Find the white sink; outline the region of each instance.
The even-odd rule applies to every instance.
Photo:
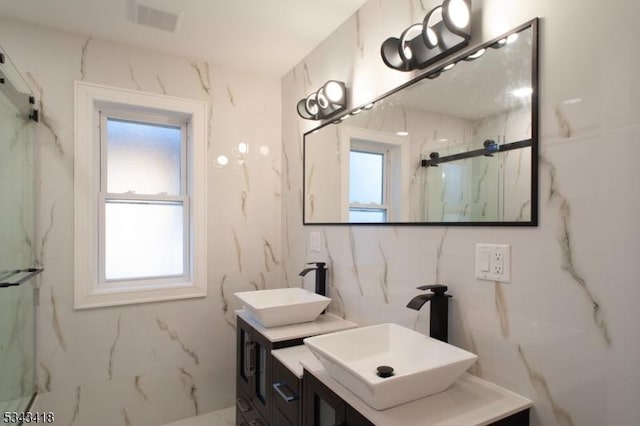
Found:
[[[444,391],[477,360],[477,355],[395,324],[381,324],[306,338],[304,342],[333,378],[351,391],[374,409],[381,410]],[[385,378],[379,377],[376,369],[380,366],[389,366],[393,368],[393,376]]]
[[[257,321],[265,327],[273,327],[314,321],[330,302],[330,298],[311,292],[302,288],[282,288],[234,293]]]

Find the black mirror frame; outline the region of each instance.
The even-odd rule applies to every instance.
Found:
[[[539,102],[539,62],[538,58],[539,38],[539,24],[540,18],[536,17],[500,36],[481,44],[466,48],[452,55],[444,61],[435,64],[425,69],[427,70],[405,83],[366,103],[350,109],[341,114],[331,118],[303,135],[303,167],[302,180],[303,184],[302,211],[302,217],[303,225],[314,226],[462,226],[485,227],[493,226],[504,227],[536,227],[539,223]],[[434,78],[439,75],[446,66],[464,59],[478,50],[492,46],[512,34],[517,33],[530,27],[532,28],[531,79],[533,92],[531,102],[531,220],[520,222],[513,221],[459,222],[330,222],[306,222],[306,186],[305,182],[306,170],[306,140],[307,136],[326,126],[339,122],[354,112],[356,113],[381,100],[404,89],[425,78]]]

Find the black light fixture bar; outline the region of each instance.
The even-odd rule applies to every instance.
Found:
[[[344,82],[333,80],[329,80],[321,88],[302,99],[298,102],[297,107],[298,114],[304,119],[315,120],[320,120],[328,118],[346,110],[346,86]]]
[[[405,29],[399,38],[393,37],[388,38],[381,46],[381,55],[384,62],[388,67],[401,71],[412,71],[418,69],[422,69],[467,46],[471,36],[471,0],[443,0],[442,4],[435,7],[426,14],[422,23],[414,24]],[[441,12],[442,20],[432,24],[432,17]]]
[[[4,271],[0,273],[0,288],[10,287],[14,286],[18,286],[23,283],[33,278],[44,270],[40,268],[29,268],[27,269],[21,269],[8,271]]]
[[[485,147],[478,149],[461,153],[440,157],[438,152],[432,152],[430,155],[430,159],[421,159],[421,167],[436,167],[440,164],[480,156],[491,156],[495,153],[508,151],[532,146],[532,139],[527,139],[521,141],[498,145],[494,141],[490,140],[485,141]]]

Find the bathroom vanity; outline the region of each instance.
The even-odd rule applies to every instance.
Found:
[[[529,426],[529,411],[532,401],[487,381],[466,373],[447,390],[428,397],[380,411],[371,408],[348,389],[333,379],[307,347],[303,343],[303,338],[354,328],[358,325],[329,314],[322,315],[313,322],[269,328],[262,327],[247,311],[237,311],[237,382],[236,425],[309,426],[414,426],[479,426],[483,425],[504,426]]]
[[[299,402],[302,389],[297,381],[292,380],[289,370],[273,357],[273,352],[278,349],[292,347],[303,347],[303,338],[353,328],[358,325],[330,314],[320,315],[316,321],[270,328],[265,328],[246,311],[236,311],[237,317],[236,420],[236,425],[287,425],[283,418],[287,418],[290,424],[300,424]]]

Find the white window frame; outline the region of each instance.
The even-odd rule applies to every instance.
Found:
[[[409,217],[409,185],[410,179],[409,156],[409,138],[375,130],[345,126],[341,126],[339,140],[340,158],[349,159],[350,151],[354,149],[359,151],[385,153],[385,176],[385,200],[387,211],[385,223],[406,221]],[[341,161],[341,222],[348,222],[350,209],[349,194],[349,161]],[[372,204],[367,207],[376,208]]]
[[[392,185],[390,177],[392,174],[390,169],[393,167],[392,162],[392,154],[387,146],[362,140],[352,140],[349,153],[354,152],[380,155],[382,158],[382,185],[381,204],[373,203],[366,204],[349,202],[349,214],[354,209],[362,211],[367,211],[376,212],[380,211],[384,213],[384,223],[391,221],[392,215],[390,211],[390,205],[389,200],[393,191]]]
[[[75,81],[74,198],[74,309],[80,309],[207,296],[206,271],[206,128],[207,106],[204,102]],[[185,247],[185,274],[179,277],[105,281],[100,259],[103,254],[102,244],[105,236],[100,234],[104,228],[104,197],[108,197],[101,185],[101,170],[105,167],[101,141],[104,116],[143,122],[172,124],[184,123],[185,146],[182,172],[186,174],[182,181],[185,186],[182,191],[185,219],[188,223],[185,239],[188,243]],[[117,194],[117,198],[127,198],[127,194]],[[135,200],[145,196],[135,195]]]

